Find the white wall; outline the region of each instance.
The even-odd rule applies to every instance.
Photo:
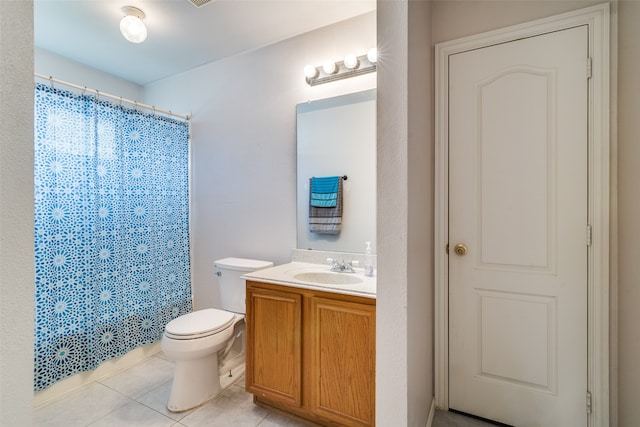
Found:
[[[32,422],[33,380],[33,302],[34,298],[33,195],[33,3],[26,1],[0,1],[0,234],[0,426],[30,426]]]
[[[640,262],[640,228],[637,223],[640,216],[640,198],[638,194],[638,184],[640,180],[640,145],[637,140],[640,133],[640,81],[640,52],[637,44],[640,39],[640,2],[633,0],[618,1],[618,58],[618,126],[617,153],[611,153],[618,162],[618,217],[612,216],[612,220],[618,229],[617,257],[618,261],[618,311],[611,314],[613,318],[617,315],[619,345],[617,349],[618,385],[616,390],[618,395],[618,426],[640,426],[640,407],[639,403],[640,389],[640,309]]]
[[[34,64],[35,72],[47,76],[67,82],[93,89],[113,95],[136,101],[141,101],[143,94],[143,88],[136,84],[116,77],[99,70],[84,65],[44,50],[36,48],[34,52]],[[54,83],[54,87],[66,90],[75,91],[72,88]],[[39,78],[37,81],[45,83],[48,81]]]
[[[378,42],[379,50],[378,73],[378,205],[377,213],[378,247],[376,423],[383,426],[399,425],[422,426],[426,424],[433,395],[433,178],[433,120],[431,116],[432,58],[430,42],[431,2],[389,0],[378,2]]]
[[[378,203],[377,214],[378,260],[377,265],[376,356],[376,423],[382,426],[405,425],[408,418],[407,396],[409,376],[407,361],[407,335],[408,259],[407,255],[408,223],[407,155],[408,135],[407,121],[408,111],[408,62],[408,1],[378,1],[378,107],[377,122],[378,144],[377,163]],[[389,375],[384,367],[393,367],[394,375]]]
[[[593,5],[603,3],[603,0],[535,0],[531,1],[503,0],[432,0],[434,6],[433,11],[432,29],[433,43],[437,43],[484,32],[547,17]]]
[[[374,88],[376,83],[375,73],[310,88],[306,83],[302,71],[306,64],[320,65],[327,57],[339,61],[349,52],[364,53],[376,43],[375,12],[364,15],[253,51],[211,64],[146,86],[144,102],[177,111],[192,113],[192,277],[195,308],[219,307],[219,291],[213,268],[214,260],[230,256],[267,260],[279,263],[289,262],[291,249],[296,247],[296,103]]]
[[[409,126],[408,151],[408,236],[408,309],[407,332],[408,337],[407,364],[409,372],[408,389],[408,426],[423,426],[434,394],[434,279],[434,226],[434,143],[433,51],[431,47],[432,9],[431,2],[409,1],[408,72],[408,120]]]

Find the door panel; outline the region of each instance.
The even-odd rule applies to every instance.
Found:
[[[556,360],[555,332],[557,328],[555,313],[556,309],[555,298],[519,294],[515,293],[488,291],[477,291],[477,309],[478,317],[476,334],[479,338],[479,365],[476,370],[485,378],[508,382],[519,386],[556,392],[556,374],[554,369]]]
[[[246,388],[248,392],[277,402],[296,407],[302,406],[302,388],[301,371],[302,361],[301,346],[302,328],[301,324],[302,310],[302,298],[300,294],[255,288],[247,286],[246,306],[247,310],[246,347]]]
[[[452,55],[449,66],[449,204],[449,240],[451,247],[462,242],[468,249],[467,255],[457,255],[452,250],[449,259],[449,404],[451,408],[516,426],[563,426],[586,425],[587,355],[587,75],[588,29],[583,26]]]
[[[311,301],[311,325],[313,325],[311,347],[311,400],[310,405],[313,413],[344,426],[371,426],[375,424],[375,306],[318,297],[313,297]]]
[[[556,183],[554,163],[555,135],[552,119],[548,116],[553,110],[553,103],[556,92],[554,85],[556,73],[552,70],[520,66],[506,71],[486,82],[479,82],[477,92],[478,103],[477,112],[479,154],[476,165],[478,189],[479,235],[480,261],[483,266],[507,266],[519,268],[548,268],[555,245],[555,223],[553,214],[555,202],[553,183]],[[515,205],[514,200],[521,202]]]

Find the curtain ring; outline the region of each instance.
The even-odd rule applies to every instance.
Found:
[[[51,89],[54,89],[53,82],[53,77],[51,76],[49,76],[49,80]]]
[[[88,87],[84,86],[82,94],[82,96],[85,96],[87,89],[87,88]]]
[[[157,107],[153,106],[152,105],[153,115],[156,116],[156,108]]]
[[[96,100],[99,101],[100,91],[96,89],[95,88],[96,96]]]

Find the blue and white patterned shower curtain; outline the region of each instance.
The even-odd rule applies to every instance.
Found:
[[[95,368],[105,360],[122,355],[141,345],[158,341],[168,321],[191,310],[189,235],[189,126],[187,122],[146,114],[89,96],[80,96],[38,83],[35,98],[35,255],[36,281],[35,308],[35,358],[34,387],[37,392],[68,376]]]

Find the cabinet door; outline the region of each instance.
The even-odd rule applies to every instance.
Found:
[[[311,303],[311,367],[308,371],[311,376],[311,409],[314,414],[346,426],[374,426],[375,404],[375,306],[329,299],[313,297]]]
[[[292,293],[247,287],[246,304],[247,309],[246,318],[246,390],[256,395],[280,403],[296,407],[301,407],[301,295]]]

